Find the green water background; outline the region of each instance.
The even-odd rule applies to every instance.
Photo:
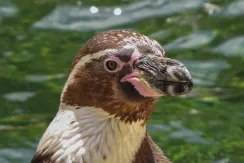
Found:
[[[100,29],[98,25],[89,27],[85,29],[59,29],[55,27],[39,28],[34,25],[50,13],[58,6],[75,6],[89,10],[92,5],[98,8],[104,6],[114,8],[126,6],[142,1],[94,0],[75,1],[55,0],[0,0],[0,163],[21,163],[29,162],[35,151],[37,143],[58,109],[60,94],[66,79],[66,75],[70,67],[71,63],[79,48],[92,36],[102,31],[110,29],[134,29],[159,41],[166,50],[166,55],[171,58],[176,58],[186,64],[193,76],[195,85],[193,91],[186,96],[176,97],[163,97],[158,103],[149,122],[148,128],[153,138],[171,160],[176,163],[244,163],[244,158],[244,64],[244,4],[243,0],[236,1],[232,0],[206,0],[198,7],[192,9],[164,15],[156,14],[138,19],[125,21],[119,25],[113,25]],[[167,1],[152,0],[153,6],[149,6],[148,12],[155,13],[158,6],[167,5]],[[231,3],[237,3],[230,12],[227,12]],[[86,22],[94,17],[84,16]],[[118,16],[117,19],[122,22],[122,17]],[[67,24],[69,20],[65,20]]]

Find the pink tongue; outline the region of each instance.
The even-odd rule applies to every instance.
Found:
[[[131,73],[132,74],[126,75],[123,79],[122,77],[121,82],[123,82],[127,81],[131,83],[134,87],[142,96],[147,97],[158,97],[163,96],[150,88],[144,85],[142,85],[138,78],[139,74],[136,70],[135,72]]]

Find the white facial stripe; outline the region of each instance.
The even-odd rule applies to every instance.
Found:
[[[69,76],[66,82],[61,95],[61,101],[63,97],[63,94],[67,88],[68,84],[70,84],[71,83],[75,73],[79,70],[78,69],[82,67],[88,63],[90,63],[93,59],[97,59],[108,54],[112,52],[117,51],[116,49],[105,49],[107,50],[100,51],[96,53],[90,54],[88,54],[82,57],[74,67],[70,74],[69,75]]]

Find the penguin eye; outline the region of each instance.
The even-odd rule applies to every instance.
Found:
[[[117,65],[118,64],[114,61],[107,61],[106,64],[107,69],[111,71],[114,71],[116,69]]]
[[[108,59],[109,60],[105,60],[104,64],[105,68],[108,72],[118,72],[116,71],[120,70],[121,66],[114,60]]]

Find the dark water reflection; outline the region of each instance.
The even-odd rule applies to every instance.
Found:
[[[122,28],[133,29],[157,39],[165,47],[167,56],[181,60],[189,69],[193,75],[195,86],[190,94],[180,97],[165,97],[160,100],[153,113],[148,129],[157,143],[175,163],[224,163],[229,162],[240,163],[244,162],[244,102],[242,102],[244,95],[244,62],[243,58],[244,52],[244,24],[243,20],[244,0],[159,0],[131,1],[127,0],[119,1],[106,0],[102,2],[98,0],[92,1],[78,1],[72,0],[68,3],[64,0],[0,0],[0,163],[25,163],[29,161],[35,150],[37,142],[58,109],[59,97],[73,58],[83,43],[92,36],[101,31],[109,29]]]

